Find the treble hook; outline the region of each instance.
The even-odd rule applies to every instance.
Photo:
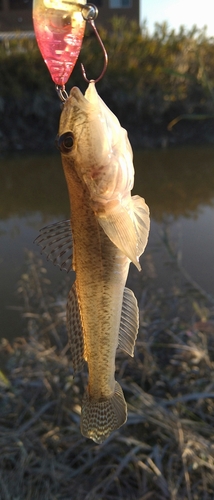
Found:
[[[97,79],[90,79],[90,80],[87,78],[85,69],[83,64],[81,62],[81,67],[82,73],[84,78],[87,83],[93,82],[96,83],[101,80],[101,79],[105,73],[108,63],[108,55],[104,45],[99,34],[95,25],[94,19],[96,18],[98,14],[98,10],[96,6],[92,4],[87,4],[82,10],[82,15],[85,20],[90,24],[93,29],[102,49],[104,56],[104,66],[102,71],[100,75]],[[84,10],[87,10],[86,14],[84,14]]]

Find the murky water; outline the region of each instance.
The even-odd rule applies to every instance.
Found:
[[[142,259],[142,265],[146,272],[150,271],[158,286],[169,287],[172,283],[171,252],[175,252],[185,269],[197,283],[209,293],[214,295],[214,148],[209,148],[151,151],[136,151],[134,157],[136,175],[134,192],[144,197],[150,207],[152,219],[151,229],[148,247]],[[69,205],[67,191],[59,154],[27,155],[20,154],[0,158],[0,309],[0,337],[11,337],[22,334],[19,312],[9,308],[17,304],[15,293],[17,282],[24,269],[24,248],[32,249],[39,254],[39,248],[33,244],[39,229],[49,223],[69,218]],[[44,259],[50,277],[55,285],[62,279],[62,273]]]

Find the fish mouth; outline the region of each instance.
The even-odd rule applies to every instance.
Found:
[[[83,103],[88,103],[87,98],[86,100],[84,96],[78,87],[73,87],[70,91],[69,98],[70,98],[74,100],[80,105]]]
[[[60,120],[59,131],[59,138],[63,134],[67,133],[71,131],[74,132],[74,127],[77,127],[81,125],[85,122],[90,111],[90,104],[84,96],[78,87],[73,87],[70,91],[69,96],[66,100],[64,104]]]
[[[94,108],[97,104],[97,96],[94,84],[94,82],[90,82],[90,83],[85,93],[85,95],[83,95],[79,88],[75,86],[70,90],[69,98],[70,98],[75,101],[79,106],[83,105]]]
[[[68,106],[68,110],[72,106],[74,110],[75,108],[75,112],[89,112],[92,110],[93,106],[89,100],[84,96],[79,88],[75,86],[70,91],[69,96],[67,100],[64,107]]]
[[[84,95],[78,87],[74,86],[70,91],[68,99],[65,101],[65,105],[64,108],[66,108],[66,104],[68,107],[72,106],[78,108],[87,112],[89,111],[93,112],[93,111],[97,112],[100,108],[100,101],[102,101],[99,97],[96,91],[95,84],[96,83],[92,80],[89,84],[89,85]]]

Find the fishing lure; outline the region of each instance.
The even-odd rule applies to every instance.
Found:
[[[33,20],[35,33],[38,45],[42,55],[51,75],[52,79],[56,85],[56,89],[61,99],[64,100],[68,97],[65,91],[65,85],[69,78],[72,72],[78,57],[82,44],[85,28],[86,21],[89,21],[94,29],[97,30],[93,24],[94,20],[97,16],[98,12],[97,8],[92,4],[86,4],[86,0],[33,0]]]

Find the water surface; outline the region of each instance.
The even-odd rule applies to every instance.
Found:
[[[143,196],[150,207],[152,219],[149,242],[142,260],[142,266],[146,273],[149,269],[158,287],[171,287],[175,277],[169,264],[171,260],[168,243],[179,256],[183,266],[205,291],[214,295],[214,148],[201,148],[175,149],[167,150],[135,151],[134,160],[136,173],[134,193]],[[8,307],[18,304],[15,292],[18,280],[24,269],[24,248],[34,250],[39,256],[39,248],[33,244],[39,229],[49,223],[69,218],[69,201],[60,156],[56,153],[51,154],[9,155],[0,158],[0,279],[0,337],[11,337],[22,334],[20,314]],[[54,287],[62,278],[62,273],[44,260]],[[135,272],[132,267],[131,273]]]

